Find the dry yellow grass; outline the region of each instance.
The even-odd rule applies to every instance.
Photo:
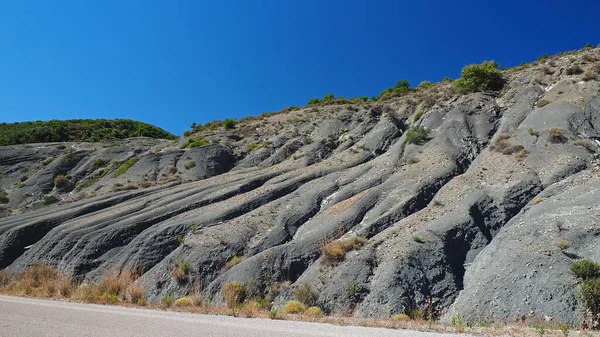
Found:
[[[321,251],[327,262],[332,262],[339,261],[343,260],[347,252],[353,250],[357,249],[368,241],[365,237],[354,236],[350,238],[332,241],[326,239],[322,240],[319,244]]]
[[[139,284],[135,283],[136,273],[124,272],[107,274],[100,284],[76,284],[70,276],[59,273],[50,267],[41,265],[31,266],[25,273],[9,273],[5,271],[0,271],[0,293],[10,295],[49,298],[62,298],[66,300],[131,306],[146,305],[150,308],[168,310],[170,308],[159,304],[146,304],[143,295],[143,289]],[[405,315],[397,315],[387,319],[367,318],[358,318],[350,316],[325,316],[319,307],[311,307],[305,310],[303,305],[296,301],[289,301],[283,311],[302,314],[293,314],[277,313],[276,317],[280,319],[326,323],[340,325],[350,325],[396,329],[408,329],[416,331],[425,331],[446,333],[453,332],[462,332],[475,335],[482,334],[493,336],[507,335],[525,337],[536,336],[535,324],[540,322],[523,322],[519,324],[512,323],[506,324],[502,322],[486,327],[462,326],[452,326],[439,323],[411,319]],[[173,310],[195,313],[223,315],[231,315],[232,311],[224,307],[199,304],[191,296],[181,298],[174,302]],[[270,318],[269,310],[256,301],[242,301],[244,304],[239,311],[240,316],[250,317]],[[559,322],[546,325],[546,336],[562,336]],[[112,294],[106,293],[112,290]]]

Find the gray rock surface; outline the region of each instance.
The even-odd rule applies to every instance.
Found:
[[[306,282],[318,295],[317,304],[326,312],[379,318],[426,308],[430,300],[446,320],[458,314],[468,320],[513,319],[528,315],[551,316],[566,322],[575,322],[580,315],[576,281],[567,271],[572,260],[583,256],[599,260],[597,232],[592,220],[600,216],[597,205],[600,84],[564,74],[564,68],[578,63],[585,71],[596,71],[600,53],[594,49],[566,55],[505,72],[507,83],[502,92],[456,95],[452,82],[383,102],[304,108],[238,122],[235,130],[215,129],[201,133],[211,145],[181,149],[183,141],[133,139],[107,144],[32,144],[0,148],[0,187],[8,196],[0,223],[0,267],[18,271],[36,263],[46,263],[90,283],[115,270],[142,270],[141,282],[150,301],[202,291],[206,298],[221,303],[220,289],[229,281],[246,282],[258,295],[267,296],[278,309],[295,296],[296,287]],[[322,255],[326,245],[337,240],[354,240],[363,239],[336,262]],[[430,130],[428,138],[416,144],[407,143],[407,133],[417,124]],[[183,262],[192,268],[187,276],[176,280],[172,272]],[[53,184],[57,174],[71,177],[62,187]],[[560,239],[570,242],[568,250],[557,247]],[[122,165],[129,160],[132,165],[126,171]]]

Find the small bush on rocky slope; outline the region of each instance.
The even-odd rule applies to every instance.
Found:
[[[588,312],[591,322],[588,324],[596,327],[600,319],[600,265],[590,259],[582,259],[572,263],[570,268],[572,273],[577,277],[583,280],[581,287],[581,299],[584,303]]]
[[[407,131],[406,136],[406,142],[410,144],[420,144],[424,142],[427,138],[429,134],[430,130],[419,125],[413,127]]]
[[[96,158],[90,166],[90,169],[93,171],[102,167],[105,167],[109,162],[109,160],[98,158],[97,160]]]
[[[318,299],[318,295],[312,288],[309,283],[305,282],[299,285],[295,292],[295,298],[300,302],[309,307],[311,307],[315,305]]]
[[[298,301],[294,300],[290,300],[292,301],[288,301],[284,307],[284,310],[286,313],[293,314],[301,313],[305,311],[305,308],[303,304]]]
[[[356,249],[368,241],[366,238],[355,236],[348,239],[338,240],[333,241],[323,240],[320,243],[321,252],[325,258],[325,262],[331,263],[343,260],[345,256],[346,252]]]
[[[584,72],[582,68],[580,66],[576,65],[566,69],[566,75],[576,75],[581,74]]]
[[[456,81],[456,85],[457,91],[462,93],[469,92],[474,92],[480,90],[500,90],[504,85],[504,80],[502,74],[498,68],[498,64],[493,61],[485,61],[481,64],[472,64],[464,67],[461,72],[461,78]]]
[[[246,290],[244,284],[236,281],[232,281],[225,284],[222,289],[222,294],[224,298],[226,304],[229,309],[233,308],[241,303],[245,301],[246,295]]]
[[[570,270],[575,276],[584,280],[600,277],[600,264],[597,263],[590,259],[583,259],[575,261],[571,264]]]
[[[54,184],[55,188],[59,189],[63,189],[68,183],[69,181],[64,175],[60,174],[56,176],[54,180]]]
[[[305,315],[313,317],[320,317],[324,316],[324,314],[320,307],[314,306],[310,306],[312,307],[307,308],[304,312]]]
[[[2,191],[0,191],[0,203],[8,203],[9,201],[9,199],[6,193]]]

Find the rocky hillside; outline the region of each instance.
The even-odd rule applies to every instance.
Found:
[[[76,275],[83,281],[93,281],[114,270],[138,270],[148,299],[157,301],[166,296],[183,296],[199,288],[211,301],[222,302],[221,289],[229,281],[245,282],[249,293],[269,297],[277,308],[295,296],[297,287],[308,284],[316,296],[315,301],[327,313],[382,317],[425,308],[429,299],[445,318],[457,314],[468,320],[513,319],[527,315],[550,316],[564,323],[579,320],[578,281],[568,270],[572,260],[585,257],[600,261],[598,226],[593,222],[600,217],[600,174],[597,165],[600,123],[600,49],[566,53],[503,71],[503,90],[456,94],[456,84],[448,81],[384,100],[313,106],[239,121],[234,128],[200,128],[186,139],[172,141],[137,138],[109,143],[67,143],[33,144],[0,147],[0,185],[6,216],[0,219],[0,268],[17,271],[36,263],[44,263]]]

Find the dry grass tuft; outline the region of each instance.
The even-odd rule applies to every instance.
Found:
[[[304,311],[304,314],[311,317],[323,317],[324,315],[323,311],[319,307],[315,306],[311,306]]]
[[[549,104],[552,103],[552,102],[546,99],[541,99],[543,100],[538,101],[536,105],[536,107],[540,108]]]
[[[288,301],[284,307],[284,312],[290,314],[296,314],[301,313],[305,311],[305,308],[303,304],[298,301],[294,300],[290,300],[292,301]]]
[[[346,253],[349,251],[358,249],[358,248],[369,241],[365,237],[354,236],[350,238],[332,241],[325,239],[320,241],[319,245],[326,262],[337,262],[342,261],[345,257]]]
[[[552,128],[548,130],[549,137],[549,141],[552,143],[565,143],[567,140],[562,130],[556,128]]]

